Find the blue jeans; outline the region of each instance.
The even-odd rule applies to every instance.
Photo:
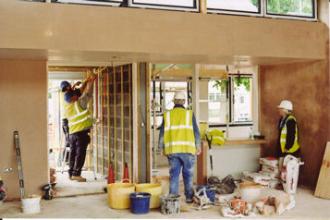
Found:
[[[170,194],[174,194],[179,195],[179,176],[182,168],[182,174],[184,182],[184,186],[185,196],[187,201],[192,200],[194,194],[193,189],[193,177],[194,171],[195,155],[194,155],[187,153],[175,153],[177,154],[172,154],[168,155],[168,159],[170,167]]]

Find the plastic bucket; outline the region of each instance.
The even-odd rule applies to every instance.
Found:
[[[129,197],[131,193],[135,192],[135,188],[134,184],[126,183],[115,183],[111,184],[108,184],[107,190],[108,194],[108,203],[110,208],[117,209],[129,209],[130,207],[130,197]]]
[[[167,215],[175,214],[179,214],[180,212],[180,195],[170,195],[166,196],[162,196],[160,197],[161,205],[161,213]]]
[[[213,203],[215,202],[215,196],[216,194],[215,189],[209,186],[205,185],[202,185],[197,187],[197,192],[202,189],[205,188],[206,194],[210,201]]]
[[[131,193],[130,196],[130,200],[131,204],[130,209],[132,213],[137,214],[145,214],[149,212],[150,200],[151,195],[152,194],[143,192],[140,192],[136,193]]]
[[[160,206],[160,198],[162,191],[162,189],[161,184],[156,183],[154,184],[136,184],[136,192],[146,192],[151,194],[150,203],[150,209],[157,208],[161,207]]]
[[[30,196],[21,200],[22,204],[22,209],[23,213],[28,214],[32,214],[39,213],[40,211],[40,203],[41,197],[36,195],[31,195],[33,196]]]

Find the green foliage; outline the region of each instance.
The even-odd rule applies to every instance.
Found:
[[[225,93],[227,87],[228,81],[229,80],[215,80],[213,86],[215,88],[216,88],[222,92],[220,93]]]
[[[243,85],[247,91],[250,91],[251,85],[251,78],[249,77],[234,77],[233,80],[236,87]],[[218,80],[214,81],[213,87],[216,88],[222,92],[220,93],[225,93],[227,87],[228,81],[229,80]]]
[[[242,85],[246,88],[247,91],[250,91],[251,85],[250,86],[251,82],[251,78],[247,77],[235,77],[234,80],[235,85],[238,87]]]
[[[312,0],[267,0],[267,11],[271,13],[280,14],[288,14],[292,13],[305,14],[311,15],[313,13]]]
[[[252,4],[257,7],[259,7],[259,0],[251,0]]]

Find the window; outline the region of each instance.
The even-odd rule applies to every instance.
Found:
[[[181,1],[173,0],[130,0],[130,5],[133,6],[140,7],[144,7],[164,9],[180,10],[197,11],[199,10],[198,5],[198,0],[179,0]]]
[[[260,14],[261,12],[261,7],[260,0],[207,0],[207,5],[208,11],[213,11],[217,12],[217,11],[226,13],[227,12],[236,12],[251,13],[255,13]]]
[[[232,104],[233,108],[232,121],[235,122],[245,122],[252,121],[252,92],[251,88],[252,84],[252,77],[245,77],[247,76],[241,77],[235,76],[231,78],[233,83],[233,93]]]
[[[118,5],[124,1],[122,0],[57,0],[57,2],[62,3],[71,3],[86,4],[103,5]]]
[[[229,117],[229,123],[233,124],[238,123],[247,123],[252,122],[252,75],[243,74],[244,76],[231,74],[227,80],[210,80],[208,84],[208,120],[210,124],[227,124],[226,118]]]
[[[161,125],[163,114],[165,111],[173,109],[174,105],[173,101],[175,92],[177,91],[181,91],[186,92],[186,100],[184,105],[186,108],[190,108],[190,104],[191,102],[188,97],[187,93],[190,87],[190,83],[188,81],[188,83],[184,81],[154,81],[151,85],[151,91],[150,95],[151,105],[153,105],[151,112],[151,124],[155,119],[155,123],[157,127]]]
[[[227,80],[213,80],[208,82],[208,119],[209,123],[216,124],[225,124],[226,122],[227,102],[226,96],[227,98]]]
[[[266,3],[266,14],[269,15],[274,15],[287,16],[296,17],[311,18],[315,18],[315,0],[267,0]]]

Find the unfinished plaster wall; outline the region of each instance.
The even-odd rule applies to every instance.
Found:
[[[202,63],[200,62],[215,63],[221,61],[227,63],[233,62],[233,56],[241,56],[254,57],[256,63],[275,62],[276,59],[320,59],[325,58],[325,54],[320,43],[325,38],[319,33],[325,30],[324,25],[318,22],[311,22],[283,19],[273,19],[223,15],[176,12],[171,11],[142,9],[78,5],[34,3],[15,0],[17,1],[0,1],[0,24],[1,28],[0,37],[0,48],[5,48],[4,52],[0,52],[0,56],[8,56],[9,52],[13,56],[27,56],[34,51],[39,56],[49,56],[49,60],[57,62],[73,56],[75,60],[86,61],[101,60],[108,61],[112,54],[119,58],[128,55],[132,60],[143,61],[168,61]]]
[[[301,145],[302,157],[305,164],[301,170],[301,183],[313,187],[315,186],[317,180],[325,146],[328,139],[327,134],[329,127],[329,113],[327,108],[328,100],[328,72],[329,70],[327,61],[320,61],[320,62],[273,66],[262,66],[260,69],[260,105],[261,115],[260,120],[261,132],[265,135],[268,142],[264,147],[264,155],[274,155],[277,145],[277,126],[279,118],[277,110],[277,106],[282,99],[287,99],[292,101],[294,106],[294,113],[298,121],[299,137],[299,141]]]
[[[16,156],[13,141],[13,131],[18,129],[20,136],[21,150],[26,194],[37,194],[41,192],[38,187],[48,182],[47,143],[47,66],[46,61],[6,60],[0,60],[0,95],[1,93],[0,104],[1,125],[0,134],[0,172],[8,191],[9,198],[15,198],[19,197],[19,191]],[[12,167],[15,172],[2,174],[3,169]]]
[[[300,178],[302,184],[307,185],[314,188],[317,182],[318,176],[326,144],[330,139],[330,116],[329,112],[330,108],[330,99],[329,50],[329,2],[326,0],[318,0],[318,16],[320,21],[326,25],[327,30],[318,34],[325,36],[327,40],[321,42],[327,58],[321,61],[306,63],[300,63],[287,65],[271,66],[261,66],[260,71],[260,123],[261,131],[266,137],[268,143],[263,147],[263,155],[271,155],[275,153],[277,142],[277,125],[279,118],[276,107],[282,99],[288,99],[294,102],[294,113],[298,121],[299,137],[299,141],[301,145],[302,155],[305,165],[301,167]]]

